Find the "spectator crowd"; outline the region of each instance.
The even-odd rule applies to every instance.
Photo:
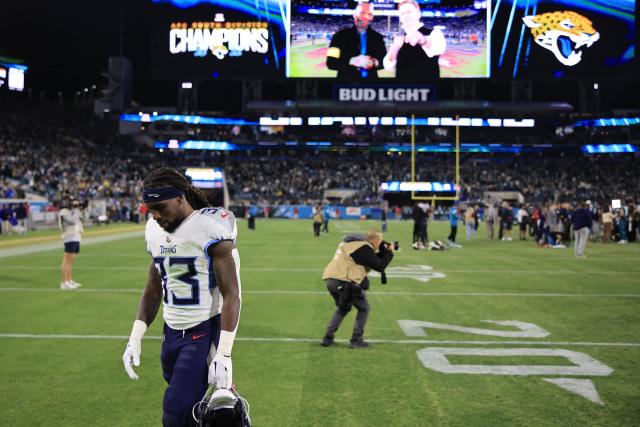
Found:
[[[34,194],[55,202],[72,195],[84,201],[104,199],[109,217],[116,219],[131,219],[139,215],[140,191],[143,178],[153,168],[166,165],[180,168],[190,166],[219,167],[224,170],[232,204],[256,204],[268,206],[318,203],[325,201],[325,191],[333,189],[353,190],[340,203],[353,206],[379,206],[382,201],[380,183],[388,181],[411,181],[410,153],[347,150],[321,151],[304,148],[270,148],[235,151],[160,151],[133,137],[119,135],[115,123],[94,118],[89,112],[17,104],[0,106],[0,199],[21,199],[27,194]],[[557,236],[555,216],[549,213],[556,203],[574,203],[590,200],[604,211],[593,211],[597,218],[603,217],[611,199],[636,201],[640,195],[640,161],[632,154],[598,155],[566,155],[562,152],[540,153],[468,153],[460,155],[461,199],[471,204],[483,202],[487,191],[519,191],[530,205],[528,218],[537,222],[541,217],[549,231],[545,236]],[[416,181],[455,182],[453,153],[430,153],[416,154]],[[625,216],[631,218],[635,213],[626,211]],[[613,236],[617,228],[612,226]]]

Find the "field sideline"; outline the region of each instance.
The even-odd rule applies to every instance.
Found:
[[[531,242],[489,242],[481,226],[477,241],[465,242],[462,228],[458,235],[463,248],[440,252],[410,250],[411,222],[391,222],[385,240],[400,240],[401,247],[388,271],[389,285],[383,286],[374,276],[369,297],[372,308],[365,336],[373,347],[354,351],[346,346],[354,316],[350,313],[338,334],[338,345],[324,349],[318,344],[334,307],[319,276],[343,236],[380,225],[372,221],[331,221],[329,235],[313,238],[309,220],[258,220],[256,232],[247,231],[246,222],[240,220],[238,244],[242,262],[243,308],[234,355],[234,382],[250,403],[254,426],[622,426],[639,425],[640,403],[640,244],[619,245],[587,244],[587,259],[575,259],[572,249],[540,249]],[[53,426],[159,426],[164,385],[159,359],[162,320],[157,318],[144,339],[139,381],[133,383],[123,371],[121,359],[149,264],[140,225],[118,229],[81,248],[73,278],[84,285],[80,291],[58,290],[61,246],[54,233],[39,232],[27,237],[39,240],[0,239],[0,249],[22,251],[0,257],[0,426],[42,425]],[[448,223],[430,224],[429,237],[445,239]],[[60,248],[48,249],[42,244],[58,244]],[[580,394],[566,390],[578,386]],[[497,324],[486,320],[520,323]]]

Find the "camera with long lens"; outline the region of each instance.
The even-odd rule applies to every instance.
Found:
[[[395,241],[392,243],[386,241],[382,241],[380,247],[385,249],[381,249],[383,250],[387,250],[391,248],[392,246],[395,251],[399,250],[399,248],[400,246],[398,241]]]
[[[394,243],[385,242],[387,241],[382,241],[380,245],[380,252],[389,251],[391,247],[395,250],[399,250],[399,242],[397,241],[392,242]],[[381,271],[381,284],[385,285],[386,283],[387,285],[387,277],[385,271]]]

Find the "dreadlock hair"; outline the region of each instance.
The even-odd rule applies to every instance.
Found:
[[[150,172],[145,178],[143,184],[144,189],[158,188],[171,186],[184,191],[186,199],[193,209],[197,210],[211,206],[205,194],[200,190],[191,185],[187,178],[181,174],[178,170],[168,167],[161,167]]]

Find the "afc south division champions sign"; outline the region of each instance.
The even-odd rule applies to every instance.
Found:
[[[173,22],[170,27],[169,34],[169,50],[171,54],[191,53],[195,56],[203,57],[210,53],[220,59],[228,55],[233,56],[241,56],[243,52],[250,52],[264,54],[268,52],[269,42],[269,31],[267,22],[227,22],[223,13],[216,13],[213,22]]]
[[[383,86],[341,86],[334,86],[334,99],[343,102],[423,102],[430,101],[435,99],[435,88],[431,86],[408,86],[404,87],[387,85]]]

